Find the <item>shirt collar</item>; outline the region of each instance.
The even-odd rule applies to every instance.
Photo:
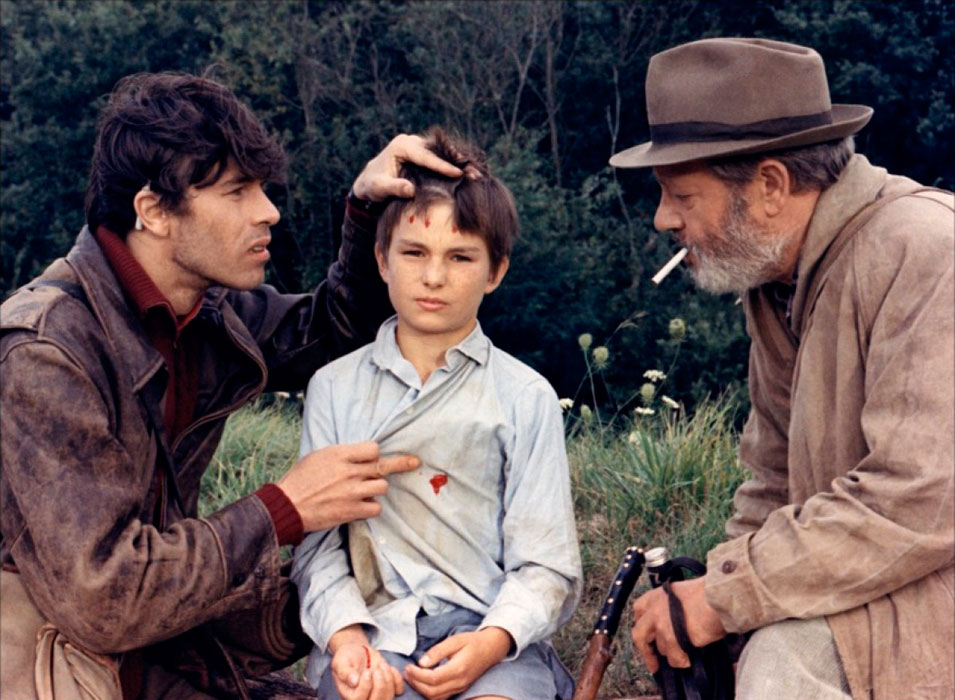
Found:
[[[400,370],[401,365],[411,365],[402,355],[396,339],[397,316],[392,316],[381,325],[374,343],[372,359],[379,368],[390,371],[403,378],[405,373]],[[481,329],[480,323],[476,322],[475,328],[461,342],[447,350],[445,354],[446,366],[441,368],[451,372],[469,359],[481,365],[487,364],[490,353],[490,342]]]
[[[144,318],[152,309],[164,310],[173,321],[177,331],[181,331],[198,313],[201,302],[201,297],[191,311],[181,318],[176,315],[172,305],[159,289],[143,267],[132,254],[123,240],[115,233],[100,225],[94,235],[122,287],[140,318]]]

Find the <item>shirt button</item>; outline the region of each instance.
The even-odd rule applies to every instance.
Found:
[[[736,562],[730,560],[722,562],[721,569],[722,573],[726,574],[730,574],[734,572],[736,568]]]

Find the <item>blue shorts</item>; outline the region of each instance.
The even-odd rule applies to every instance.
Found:
[[[464,692],[450,699],[461,700],[488,695],[506,697],[515,700],[569,700],[573,695],[574,681],[548,642],[539,642],[527,646],[516,659],[503,661],[490,668]],[[419,617],[417,624],[418,637],[415,650],[408,656],[388,651],[380,652],[387,662],[401,673],[408,664],[415,664],[428,649],[449,636],[478,629],[482,616],[470,611],[460,609],[443,615]],[[318,697],[324,700],[340,700],[330,666],[322,675],[318,688]],[[403,700],[426,700],[405,681],[405,692],[396,698]]]

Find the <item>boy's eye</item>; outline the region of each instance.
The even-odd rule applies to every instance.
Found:
[[[470,262],[473,258],[470,256],[463,254],[455,254],[452,258],[453,261],[460,262]]]
[[[402,255],[412,257],[419,257],[423,256],[423,251],[416,249],[409,249],[402,251]]]

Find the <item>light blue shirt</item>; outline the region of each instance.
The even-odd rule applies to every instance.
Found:
[[[366,522],[375,562],[387,595],[365,600],[353,575],[340,529],[309,534],[296,550],[292,576],[300,591],[302,627],[316,643],[308,661],[307,676],[314,685],[329,662],[325,649],[333,633],[349,624],[364,624],[373,647],[408,655],[415,649],[417,612],[434,615],[465,607],[483,616],[481,627],[498,626],[508,631],[516,645],[512,658],[529,644],[549,638],[572,614],[580,596],[582,576],[560,410],[554,390],[541,375],[491,344],[478,325],[460,344],[446,351],[446,365],[435,370],[423,386],[415,368],[401,354],[395,339],[396,318],[385,321],[372,343],[319,369],[308,385],[300,454],[335,444],[375,440],[384,454],[406,453],[418,456],[423,464],[412,472],[389,475],[389,492],[381,498],[382,514]]]

